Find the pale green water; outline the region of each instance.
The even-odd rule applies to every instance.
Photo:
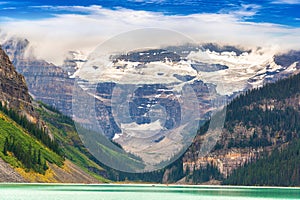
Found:
[[[115,185],[111,184],[105,185],[64,185],[42,184],[0,184],[0,200],[120,200],[198,200],[231,200],[231,199],[235,200],[282,199],[300,199],[300,188],[272,188],[250,187],[224,187],[202,186],[171,186],[157,185],[153,186],[149,185]]]

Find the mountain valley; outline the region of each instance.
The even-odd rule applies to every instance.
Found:
[[[250,50],[231,46],[221,46],[214,44],[195,45],[136,51],[111,56],[109,66],[88,65],[92,58],[72,50],[62,66],[56,66],[46,61],[26,56],[29,40],[12,38],[1,45],[23,77],[5,66],[1,72],[1,77],[9,77],[1,80],[1,99],[3,105],[16,109],[20,116],[26,116],[28,120],[46,127],[46,133],[57,139],[65,157],[65,164],[70,172],[82,178],[72,180],[72,182],[93,182],[113,180],[130,180],[134,181],[200,183],[217,180],[232,184],[234,179],[231,175],[237,173],[242,167],[266,158],[277,150],[282,151],[298,140],[299,128],[297,124],[299,117],[299,90],[297,86],[300,69],[300,56],[299,51],[280,53],[259,48]],[[145,158],[138,145],[166,149],[167,154],[159,161],[163,161],[174,155],[175,149],[165,147],[172,144],[166,142],[168,138],[167,130],[176,130],[185,122],[181,117],[182,113],[192,111],[191,107],[182,106],[180,94],[175,91],[190,85],[194,92],[187,99],[197,100],[200,119],[202,125],[197,133],[196,128],[183,131],[196,131],[187,140],[193,142],[176,162],[158,171],[137,175],[116,171],[96,161],[81,141],[71,117],[77,122],[84,119],[88,122],[80,124],[86,128],[94,130],[95,119],[101,128],[108,139],[121,144],[122,148]],[[206,132],[209,128],[209,121],[224,105],[227,109],[224,127],[211,151],[204,155],[199,151],[209,136]],[[83,96],[95,98],[95,118],[90,118],[83,114],[79,106],[74,113],[74,86],[79,88]],[[65,174],[65,168],[55,164],[48,164],[49,168],[58,174]],[[150,126],[150,132],[142,140],[134,134],[128,141],[127,136],[139,131],[144,134]],[[1,66],[12,65],[6,56],[1,56]],[[47,180],[51,182],[71,180],[71,176],[65,175],[66,179],[59,179],[60,175],[55,178]],[[152,134],[161,128],[167,131],[163,133]],[[121,100],[129,100],[129,105],[122,104]],[[149,157],[147,162],[153,162],[155,158]],[[44,181],[42,179],[26,180],[29,181]],[[193,112],[188,118],[193,120]],[[162,105],[164,109],[154,105]],[[285,121],[292,122],[289,126]],[[227,177],[232,182],[226,182]],[[133,94],[129,99],[128,94]],[[179,145],[179,149],[185,145]],[[150,147],[145,151],[151,151]],[[16,83],[10,81],[15,79]]]

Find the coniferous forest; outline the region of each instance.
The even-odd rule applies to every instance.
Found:
[[[300,141],[299,137],[300,129],[300,106],[299,102],[300,90],[300,74],[281,80],[275,83],[269,83],[260,88],[251,90],[240,95],[231,102],[229,104],[226,109],[226,117],[224,125],[224,136],[223,140],[219,140],[213,150],[219,150],[220,151],[233,148],[237,149],[242,148],[248,148],[252,149],[269,147],[274,150],[271,152],[264,152],[257,161],[249,162],[237,169],[228,177],[223,177],[214,166],[209,166],[188,172],[187,179],[195,184],[205,182],[213,179],[222,181],[223,184],[244,185],[280,185],[289,186],[300,185],[299,181],[300,177],[299,169],[300,163]],[[254,130],[253,134],[249,136],[243,135],[248,133],[236,132],[236,127],[242,127],[246,130]],[[198,135],[205,134],[209,126],[209,121],[198,130]],[[196,151],[197,145],[192,144],[188,151]]]
[[[38,125],[31,122],[24,116],[20,116],[15,110],[7,108],[7,106],[5,105],[3,106],[0,102],[0,110],[22,127],[26,130],[33,136],[43,143],[45,145],[56,153],[60,155],[61,155],[61,151],[58,143],[56,140],[52,140],[48,134],[41,128]]]
[[[235,124],[240,122],[249,127],[260,127],[262,130],[262,136],[259,138],[255,135],[248,140],[238,143],[232,142],[231,147],[254,147],[252,148],[274,145],[275,147],[271,154],[265,153],[260,159],[255,162],[248,163],[234,171],[230,176],[223,180],[223,184],[242,185],[263,185],[286,186],[300,186],[300,141],[299,137],[300,129],[300,106],[299,102],[300,88],[300,76],[299,74],[289,78],[279,81],[276,83],[268,84],[261,88],[247,92],[234,100],[228,105],[225,125],[226,129],[232,130]],[[279,108],[268,108],[268,102],[277,102]],[[289,105],[288,99],[294,99],[294,103]],[[275,144],[271,142],[270,137],[275,138]]]
[[[272,186],[300,186],[300,140],[298,139],[290,144],[286,149],[278,150],[279,149],[274,150],[270,156],[266,155],[261,159],[253,163],[246,164],[246,165],[234,171],[228,178],[224,180],[223,184],[238,185],[249,185]]]
[[[8,155],[8,151],[9,152],[13,153],[16,158],[20,161],[21,161],[25,168],[29,170],[31,169],[38,173],[45,174],[45,172],[48,168],[46,161],[43,156],[40,149],[38,150],[33,147],[30,143],[29,146],[26,145],[21,142],[17,139],[13,137],[6,137],[3,149],[3,153],[4,155]]]

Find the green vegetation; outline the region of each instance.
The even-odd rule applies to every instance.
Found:
[[[286,186],[300,186],[300,141],[299,137],[300,129],[300,112],[299,108],[286,105],[286,99],[292,97],[299,100],[300,86],[300,74],[290,78],[279,81],[276,83],[268,84],[262,88],[250,91],[240,96],[228,105],[228,109],[226,121],[226,129],[231,130],[235,124],[241,122],[248,127],[260,127],[262,131],[262,136],[258,137],[255,133],[249,140],[245,140],[241,143],[232,142],[230,146],[239,147],[249,146],[250,147],[268,146],[272,143],[266,138],[270,137],[276,139],[276,149],[269,155],[262,155],[262,158],[253,163],[249,163],[244,166],[237,169],[224,181],[224,184],[245,185],[263,185]],[[276,108],[268,110],[267,106],[268,99],[282,104],[281,109]],[[282,149],[279,145],[284,143],[288,146]],[[258,106],[266,104],[264,108]],[[253,106],[249,110],[249,105]]]
[[[69,117],[61,114],[53,108],[50,110],[41,103],[37,110],[44,121],[48,122],[48,126],[58,140],[61,145],[62,150],[65,157],[80,167],[85,171],[102,181],[107,182],[107,178],[114,181],[119,181],[152,182],[161,183],[163,179],[164,174],[167,169],[172,169],[169,177],[170,182],[174,182],[184,177],[182,166],[182,159],[179,159],[171,165],[163,169],[152,172],[140,173],[132,173],[122,172],[111,168],[98,161],[86,148],[79,137],[74,124],[74,121]],[[112,153],[117,157],[121,155],[117,151]],[[112,152],[106,151],[107,154]],[[138,160],[138,158],[134,158]],[[100,177],[102,176],[106,178]]]
[[[253,163],[246,164],[246,165],[236,170],[225,180],[224,180],[223,184],[238,185],[244,185],[277,186],[300,186],[300,140],[298,139],[290,145],[285,149],[281,150],[276,149],[270,156],[266,155],[264,157]]]
[[[300,75],[297,75],[290,78],[282,80],[276,83],[266,85],[265,87],[248,92],[233,101],[228,107],[230,111],[227,116],[227,128],[232,126],[234,122],[242,122],[248,126],[256,126],[263,127],[263,136],[267,136],[268,131],[270,136],[274,138],[276,137],[275,133],[280,133],[280,137],[286,136],[285,142],[289,142],[288,146],[282,149],[278,147],[273,151],[271,155],[263,155],[262,158],[255,162],[246,164],[246,165],[235,170],[224,182],[224,184],[245,185],[263,185],[286,186],[300,186],[300,141],[299,137],[300,129],[300,115],[299,108],[285,105],[282,109],[263,109],[255,105],[251,111],[244,108],[254,102],[258,103],[267,102],[268,99],[275,100],[284,104],[287,98],[296,97],[300,92]],[[269,144],[262,141],[259,143],[259,138],[253,138],[247,145],[255,147],[268,145]],[[235,144],[232,146],[239,146],[241,145]],[[262,139],[267,140],[263,137]]]
[[[45,172],[48,168],[48,167],[44,158],[43,158],[40,148],[39,150],[33,149],[31,142],[28,147],[23,144],[15,138],[11,136],[10,138],[6,137],[4,145],[3,153],[6,157],[8,154],[8,152],[12,152],[17,159],[22,162],[24,166],[28,169],[32,169],[36,172],[43,174],[45,174]]]
[[[45,146],[44,144],[32,137],[30,133],[10,118],[7,115],[0,111],[0,146],[1,150],[0,153],[0,157],[5,161],[14,167],[18,167],[28,170],[26,171],[32,170],[39,173],[44,174],[48,167],[46,162],[53,163],[62,167],[64,159],[60,156]]]
[[[60,149],[58,144],[56,140],[52,140],[48,134],[46,133],[44,129],[39,127],[38,124],[35,124],[29,121],[26,117],[27,116],[20,116],[15,110],[7,108],[7,107],[5,104],[3,107],[1,102],[0,105],[0,110],[13,120],[19,125],[23,127],[26,130],[32,135],[48,147],[55,152],[60,155],[61,155]]]
[[[108,182],[110,181],[104,177],[108,177],[106,172],[97,161],[89,152],[83,144],[76,131],[75,127],[74,122],[70,117],[63,115],[52,107],[46,106],[40,103],[36,109],[41,117],[46,122],[48,127],[54,135],[58,141],[60,145],[61,150],[66,159],[68,159],[81,168],[82,170],[96,178],[100,181],[104,182]]]
[[[276,138],[276,133],[280,133],[281,137],[286,137],[280,142],[287,142],[292,140],[300,131],[300,117],[299,108],[294,107],[287,105],[285,101],[287,98],[296,97],[296,99],[300,92],[300,76],[297,75],[290,78],[281,80],[276,83],[268,84],[261,88],[249,91],[233,100],[227,107],[227,112],[226,117],[225,128],[231,132],[233,132],[234,126],[237,124],[242,124],[248,128],[253,127],[257,127],[262,130],[262,135],[259,136],[255,133],[249,140],[245,139],[242,141],[232,141],[228,148],[233,147],[260,147],[272,145],[270,138]],[[275,104],[281,102],[280,108],[267,107],[271,100]],[[258,132],[258,128],[254,130]],[[219,148],[223,148],[222,146],[218,146]]]
[[[220,173],[217,168],[211,165],[208,165],[200,169],[194,169],[192,173],[191,174],[187,171],[186,173],[188,174],[186,178],[187,178],[187,181],[191,180],[193,184],[197,184],[210,181],[211,179],[222,180],[223,178],[221,174]]]
[[[300,92],[300,74],[292,76],[292,77],[280,80],[278,82],[272,83],[267,84],[260,88],[255,89],[251,90],[248,91],[234,99],[227,107],[228,110],[233,110],[234,108],[241,107],[248,105],[255,102],[259,102],[266,99],[275,99],[281,101],[296,94]]]
[[[267,84],[264,87],[248,91],[234,99],[227,107],[226,113],[225,128],[231,135],[234,131],[235,126],[245,127],[248,130],[252,129],[255,132],[249,137],[245,137],[241,134],[235,135],[235,138],[231,138],[227,143],[223,141],[217,143],[214,150],[236,148],[243,148],[247,147],[254,148],[272,146],[276,149],[270,154],[261,155],[261,159],[251,163],[249,163],[233,172],[228,178],[223,179],[217,171],[213,167],[194,171],[188,177],[194,183],[199,183],[204,182],[210,179],[224,180],[223,184],[248,185],[265,185],[288,186],[300,185],[300,149],[300,141],[299,137],[300,129],[300,115],[299,104],[297,107],[297,103],[300,93],[300,74],[289,78],[281,80],[275,83]],[[205,134],[209,125],[209,121],[202,126],[198,132],[199,135]],[[193,143],[189,150],[193,152],[197,150],[197,143]],[[296,103],[287,104],[287,98],[295,99]],[[277,105],[277,107],[269,106],[269,104]],[[282,145],[287,147],[282,149]]]

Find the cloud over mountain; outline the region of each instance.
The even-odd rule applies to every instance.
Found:
[[[277,46],[281,49],[292,48],[299,48],[295,41],[300,41],[300,28],[294,28],[268,23],[245,22],[244,18],[248,18],[256,14],[260,6],[252,5],[242,5],[239,10],[231,11],[225,11],[218,13],[210,13],[179,15],[169,15],[159,12],[133,10],[122,8],[109,9],[99,6],[93,5],[91,6],[38,6],[37,9],[52,10],[59,10],[67,13],[56,14],[51,17],[35,19],[11,19],[0,22],[1,29],[10,35],[18,36],[27,38],[30,42],[36,56],[47,60],[56,64],[61,64],[68,51],[76,49],[88,53],[100,44],[111,37],[127,31],[144,28],[159,28],[177,31],[190,37],[196,42],[208,42],[229,43],[235,45],[246,45],[251,47],[262,46]]]

